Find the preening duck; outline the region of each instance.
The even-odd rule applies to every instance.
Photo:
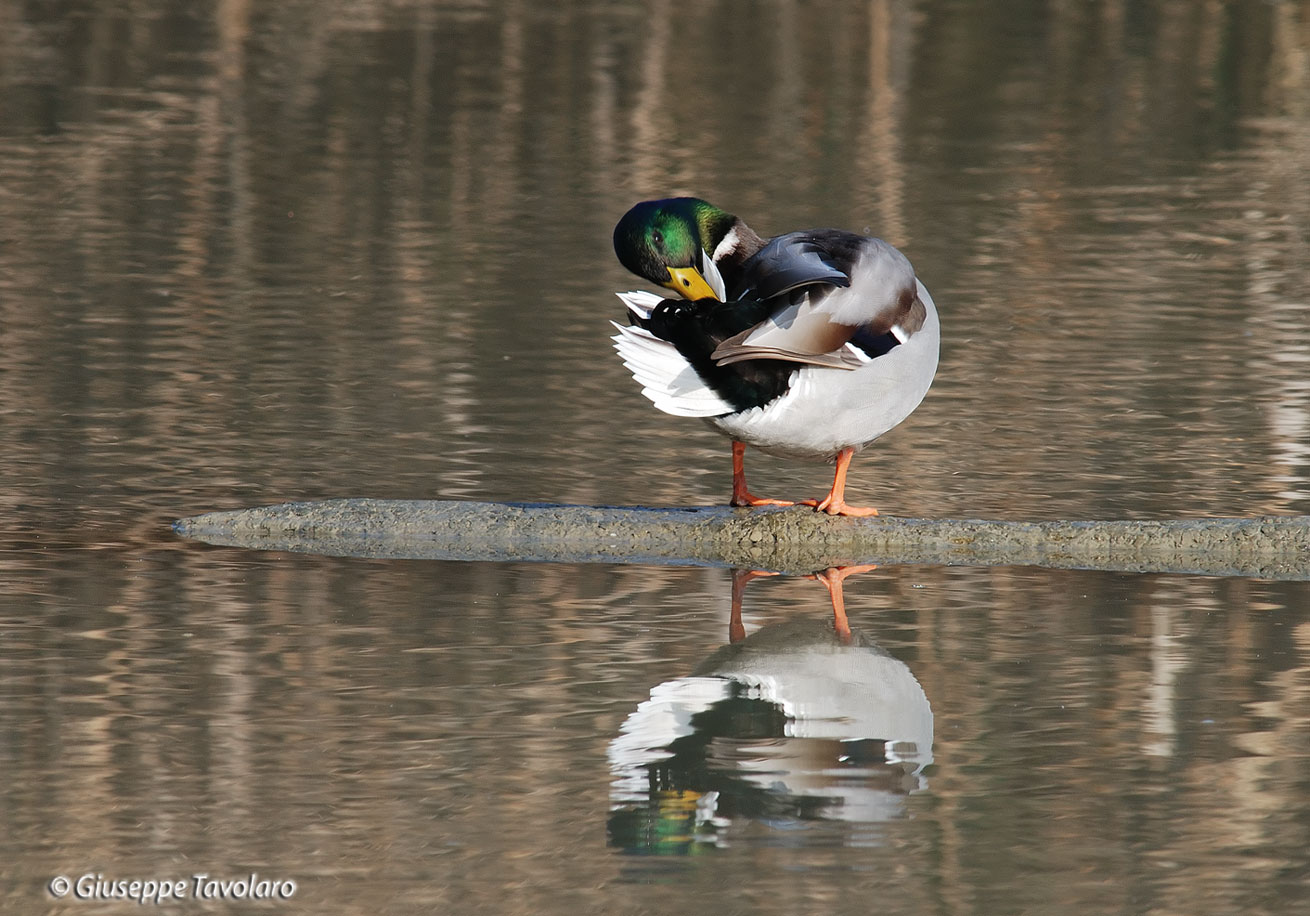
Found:
[[[877,509],[847,505],[844,498],[845,480],[852,456],[905,419],[924,398],[937,368],[940,331],[934,303],[905,256],[885,241],[835,229],[812,229],[764,240],[738,218],[698,198],[673,198],[636,204],[616,225],[613,242],[620,262],[632,272],[683,297],[669,300],[647,292],[619,293],[633,321],[613,338],[621,358],[657,409],[676,416],[700,417],[733,441],[733,506],[788,505],[792,502],[754,497],[746,486],[743,461],[746,444],[778,456],[835,462],[834,484],[825,499],[801,501],[833,515],[877,515]]]

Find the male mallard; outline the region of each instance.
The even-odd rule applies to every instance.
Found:
[[[738,218],[695,197],[642,202],[627,212],[614,229],[614,244],[619,260],[632,272],[685,297],[680,301],[642,292],[620,293],[636,326],[616,326],[615,347],[654,406],[671,415],[700,417],[733,440],[733,506],[792,505],[787,501],[757,498],[749,493],[743,473],[746,444],[778,456],[835,461],[834,484],[825,499],[802,502],[834,515],[877,515],[876,509],[848,506],[844,500],[845,477],[853,455],[906,418],[924,398],[936,371],[940,328],[933,301],[904,255],[884,241],[830,228],[793,232],[765,241]]]

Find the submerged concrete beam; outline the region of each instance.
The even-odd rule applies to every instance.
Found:
[[[1071,521],[1025,522],[880,517],[867,519],[830,518],[811,509],[627,508],[436,501],[341,499],[210,513],[177,521],[173,527],[180,535],[217,545],[359,557],[514,561],[649,563],[743,567],[799,573],[858,563],[1034,566],[1310,579],[1310,516],[1146,521]]]

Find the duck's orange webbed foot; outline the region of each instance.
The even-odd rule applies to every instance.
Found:
[[[783,506],[792,506],[797,504],[793,501],[789,501],[766,498],[758,498],[743,490],[739,493],[735,490],[730,505],[734,507]]]
[[[799,505],[811,506],[830,515],[838,515],[852,517],[870,517],[879,515],[878,509],[871,507],[858,507],[847,504],[841,499],[834,499],[831,492],[823,500],[810,499],[800,501]]]
[[[805,500],[800,504],[811,506],[830,515],[838,515],[852,517],[870,517],[879,515],[877,509],[870,507],[858,507],[847,504],[844,499],[844,490],[847,472],[855,452],[854,448],[847,448],[840,451],[835,460],[836,466],[832,488],[823,500]]]

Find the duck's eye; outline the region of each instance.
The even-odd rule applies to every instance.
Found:
[[[657,247],[663,247],[663,235],[657,230],[652,233],[652,242]]]

